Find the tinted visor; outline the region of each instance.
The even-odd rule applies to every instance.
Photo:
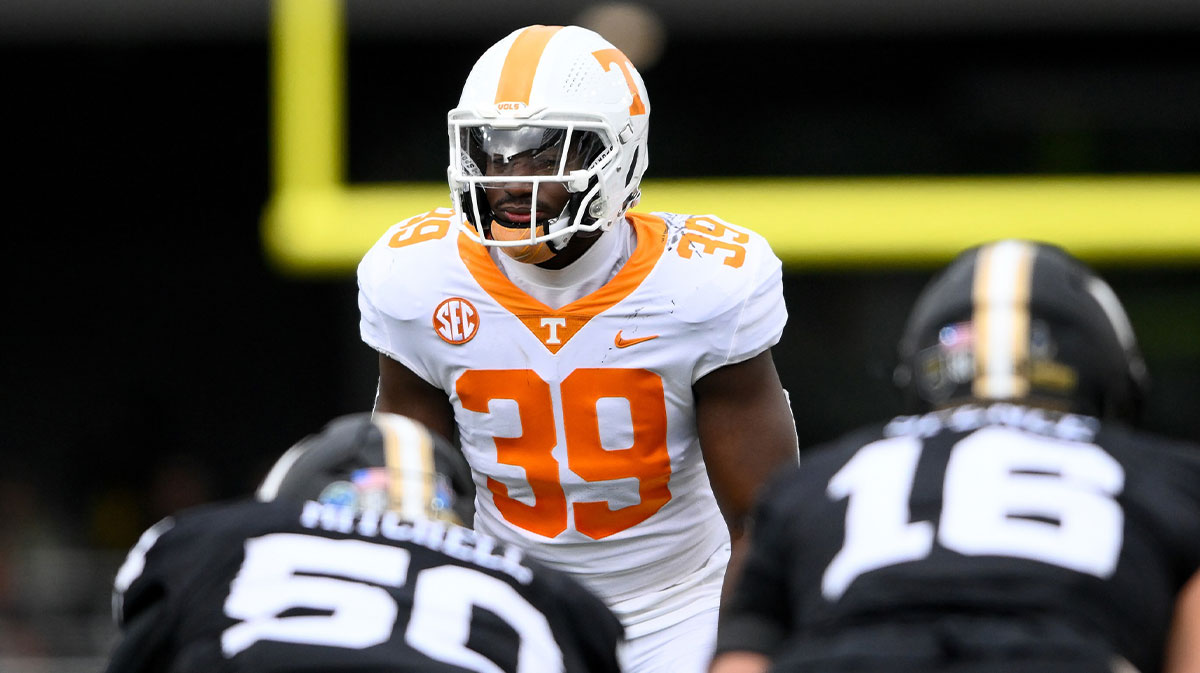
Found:
[[[486,125],[460,128],[460,146],[464,151],[464,173],[475,176],[566,176],[570,171],[588,168],[604,151],[604,144],[597,132],[572,128],[531,126],[512,129],[501,129]]]

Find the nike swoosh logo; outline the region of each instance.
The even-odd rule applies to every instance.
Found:
[[[619,330],[615,336],[614,343],[617,348],[625,348],[654,339],[658,338],[659,335],[653,335],[642,337],[626,339],[622,338],[621,330]]]

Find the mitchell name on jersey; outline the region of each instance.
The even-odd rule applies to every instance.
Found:
[[[454,524],[421,519],[407,521],[394,512],[359,511],[336,504],[241,500],[206,504],[172,515],[147,531],[130,552],[114,579],[114,615],[122,633],[105,673],[230,673],[240,671],[271,673],[306,670],[365,673],[379,672],[489,670],[546,670],[593,673],[618,671],[616,651],[623,632],[612,612],[576,582],[527,560],[521,551]],[[475,618],[477,608],[489,616]]]
[[[531,556],[575,575],[610,602],[664,588],[701,566],[729,537],[707,478],[696,433],[692,384],[714,369],[755,356],[778,342],[787,317],[782,295],[781,264],[763,237],[709,215],[626,213],[638,243],[620,271],[597,291],[559,308],[550,308],[521,291],[502,273],[484,247],[454,226],[454,212],[441,208],[394,225],[365,256],[358,269],[362,339],[446,393],[453,406],[460,440],[478,485],[476,528],[527,550]]]

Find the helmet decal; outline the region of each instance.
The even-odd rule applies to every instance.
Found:
[[[328,484],[315,499],[321,503],[353,508],[358,508],[361,501],[358,488],[354,483],[347,481],[336,481]]]
[[[375,467],[357,469],[350,474],[349,480],[340,480],[329,483],[316,498],[318,502],[352,508],[356,510],[370,510],[383,511],[389,507],[389,498],[387,489],[388,479],[386,469]]]
[[[917,354],[917,366],[922,385],[931,397],[943,399],[956,387],[974,379],[974,329],[971,322],[967,321],[945,325],[939,330],[936,343]]]

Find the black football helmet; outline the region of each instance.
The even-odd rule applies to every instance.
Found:
[[[904,391],[913,413],[973,401],[1012,401],[1051,409],[1137,421],[1148,384],[1145,366],[1124,308],[1109,286],[1080,261],[1056,245],[1009,238],[964,250],[925,286],[914,305],[899,344],[899,362],[894,381]]]
[[[346,505],[359,510],[394,510],[406,519],[429,518],[470,525],[473,517],[474,488],[469,467],[459,451],[421,424],[404,416],[386,413],[360,413],[335,418],[319,432],[298,442],[280,457],[258,488],[257,499],[264,501],[282,499],[309,500]]]

